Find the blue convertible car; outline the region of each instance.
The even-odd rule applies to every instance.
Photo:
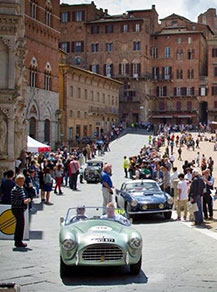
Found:
[[[118,207],[125,209],[128,216],[128,218],[134,218],[135,215],[144,214],[149,214],[158,213],[163,214],[165,219],[170,219],[172,214],[173,198],[167,193],[161,190],[160,186],[155,180],[134,180],[123,183],[120,190],[116,190],[116,202]]]

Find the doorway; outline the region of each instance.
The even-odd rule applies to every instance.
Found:
[[[204,101],[200,103],[200,122],[203,124],[207,124],[208,120],[208,103]]]

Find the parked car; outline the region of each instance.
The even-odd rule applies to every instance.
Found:
[[[68,275],[72,272],[72,267],[81,266],[118,266],[129,265],[131,275],[132,274],[139,274],[141,269],[142,251],[142,238],[140,233],[131,227],[129,222],[125,216],[125,211],[120,209],[115,209],[116,219],[107,218],[103,215],[104,211],[102,207],[86,207],[82,207],[72,208],[69,209],[65,218],[61,218],[61,227],[59,235],[60,249],[60,273],[61,277]],[[77,211],[82,208],[83,208],[83,211]],[[116,218],[125,218],[120,220]]]
[[[115,197],[118,207],[124,208],[126,212],[128,217],[133,219],[136,215],[147,214],[159,213],[164,215],[165,219],[170,219],[172,214],[173,198],[167,193],[161,190],[160,186],[156,181],[149,179],[143,180],[133,180],[123,183],[120,190],[116,189],[116,193]]]
[[[84,168],[84,172],[83,176],[87,183],[91,182],[95,182],[97,183],[101,181],[101,174],[103,163],[102,161],[90,160],[89,162],[88,160]]]

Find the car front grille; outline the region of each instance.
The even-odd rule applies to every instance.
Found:
[[[146,210],[156,210],[157,209],[158,210],[159,209],[160,211],[159,204],[144,204],[148,207],[145,209],[143,209],[143,205],[142,203],[141,208],[143,211]]]
[[[82,259],[86,261],[96,261],[100,262],[111,261],[115,261],[123,259],[123,253],[121,249],[118,246],[110,244],[95,244],[90,246],[89,246],[83,251],[82,255]]]

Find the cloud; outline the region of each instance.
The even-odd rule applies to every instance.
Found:
[[[130,0],[96,0],[94,1],[98,8],[108,9],[109,14],[122,14],[128,10],[145,9],[150,9],[154,3],[156,5],[156,9],[159,15],[159,19],[166,17],[173,13],[183,16],[193,21],[197,21],[199,14],[203,13],[209,8],[215,8],[217,0],[179,0],[175,2],[172,0],[167,0],[165,5],[165,0],[138,0],[134,1]],[[74,4],[85,3],[91,3],[91,0],[62,0],[62,3]]]

